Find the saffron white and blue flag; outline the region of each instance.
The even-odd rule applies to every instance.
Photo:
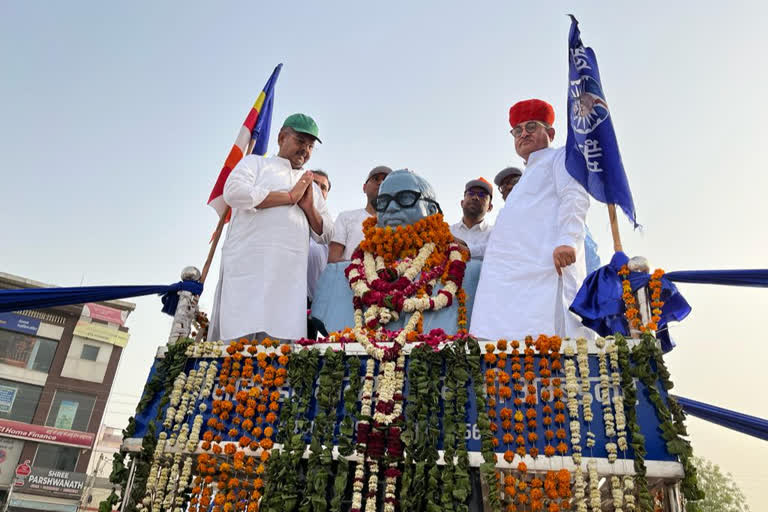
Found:
[[[633,223],[634,227],[638,226],[633,199],[621,158],[609,108],[602,89],[596,56],[592,49],[583,45],[576,18],[570,14],[571,22],[569,38],[569,80],[567,113],[568,111],[568,126],[566,148],[566,167],[570,175],[582,185],[593,198],[604,203],[618,205]]]

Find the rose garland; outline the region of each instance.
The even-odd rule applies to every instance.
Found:
[[[345,270],[353,295],[353,305],[356,311],[366,309],[362,319],[366,327],[373,328],[399,318],[400,313],[409,312],[437,311],[451,304],[462,284],[466,265],[465,260],[466,256],[455,243],[446,248],[447,262],[439,266],[428,267],[429,257],[439,249],[435,243],[427,243],[419,249],[418,255],[404,266],[399,265],[393,269],[384,268],[383,260],[359,249],[353,255],[351,264]],[[432,298],[431,293],[439,278],[444,287]]]

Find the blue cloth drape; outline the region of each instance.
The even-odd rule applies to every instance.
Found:
[[[685,413],[728,428],[743,433],[768,441],[768,420],[718,407],[683,397],[674,396],[685,412]]]
[[[629,331],[627,322],[623,315],[624,307],[622,296],[622,280],[618,273],[622,266],[628,263],[629,259],[623,252],[616,252],[609,263],[588,275],[569,309],[580,316],[583,324],[604,337],[618,332],[627,335]],[[662,299],[665,303],[662,309],[661,319],[658,323],[657,337],[661,343],[662,348],[666,353],[675,346],[669,335],[668,326],[669,321],[681,321],[690,313],[691,308],[672,282],[713,284],[758,287],[768,287],[768,269],[744,270],[678,271],[666,273],[662,278]],[[647,285],[651,277],[648,273],[631,272],[628,276],[633,292]]]
[[[56,288],[35,288],[0,290],[0,312],[6,312],[27,309],[38,309],[57,306],[95,302],[119,299],[156,294],[162,295],[163,306],[162,311],[170,315],[174,315],[178,304],[178,291],[188,291],[199,296],[203,290],[203,285],[196,281],[182,281],[170,285],[156,286],[99,286]]]
[[[569,309],[582,318],[582,323],[602,336],[608,336],[617,332],[629,335],[629,325],[624,316],[624,303],[622,297],[622,280],[618,273],[622,266],[628,263],[629,259],[623,252],[616,252],[607,266],[601,267],[586,278]],[[658,324],[657,336],[665,353],[671,350],[675,345],[668,333],[668,322],[673,321],[681,321],[690,313],[691,308],[672,282],[665,275],[662,279],[662,299],[665,303]],[[628,276],[633,290],[646,286],[651,278],[647,273],[633,272]]]
[[[768,269],[751,269],[747,270],[717,270],[677,271],[666,273],[665,277],[674,282],[712,284],[754,287],[768,287]]]

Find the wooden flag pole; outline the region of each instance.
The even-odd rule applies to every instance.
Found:
[[[211,264],[227,218],[230,216],[231,211],[231,207],[228,206],[220,218],[215,231],[213,237],[207,258],[203,267],[199,283],[204,284],[210,269]],[[255,140],[251,139],[247,146],[247,150],[244,154],[244,156],[250,155],[255,144]]]
[[[199,283],[204,284],[210,269],[211,264],[226,221],[230,214],[231,209],[228,205],[226,209],[220,218],[215,231],[213,237],[207,258],[203,267]]]
[[[612,235],[613,240],[614,252],[623,252],[617,218],[616,208],[615,204],[607,204]]]

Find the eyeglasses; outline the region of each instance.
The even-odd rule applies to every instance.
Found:
[[[510,131],[514,138],[517,138],[521,136],[523,132],[523,126],[525,131],[530,134],[535,132],[540,125],[546,129],[550,127],[548,125],[539,121],[532,121],[534,120],[526,122],[524,125],[518,125],[512,128]]]
[[[476,197],[480,199],[483,199],[491,195],[486,191],[481,189],[471,189],[465,191],[465,197]]]
[[[388,194],[380,194],[373,202],[374,209],[378,212],[385,212],[393,200],[401,207],[406,208],[412,207],[420,200],[437,205],[438,213],[442,213],[439,203],[431,199],[420,197],[422,196],[421,192],[409,190],[402,190],[393,196]]]
[[[315,149],[315,140],[311,138],[307,137],[302,137],[294,133],[290,134],[300,146],[306,147],[309,151]]]

